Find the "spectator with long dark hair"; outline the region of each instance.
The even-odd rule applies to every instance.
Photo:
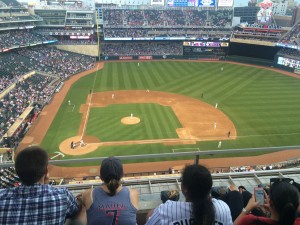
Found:
[[[220,224],[227,225],[233,224],[229,207],[225,202],[215,199],[210,196],[210,192],[212,187],[212,176],[206,167],[199,165],[187,165],[183,172],[181,186],[182,192],[186,199],[186,202],[177,202],[168,200],[167,202],[157,207],[150,216],[146,224],[147,225],[159,225],[180,224],[207,225]]]
[[[103,160],[101,165],[100,172],[100,177],[104,183],[99,187],[93,188],[86,191],[82,194],[83,205],[85,206],[87,223],[89,225],[107,225],[116,224],[117,220],[120,224],[127,225],[136,225],[136,214],[138,207],[139,197],[139,193],[135,189],[131,189],[122,186],[121,181],[122,176],[123,178],[123,167],[120,160],[114,157],[110,157]]]
[[[255,201],[254,194],[245,208],[241,213],[234,223],[236,225],[300,225],[300,218],[296,218],[297,210],[299,206],[299,192],[297,188],[291,184],[287,182],[277,182],[272,184],[269,195],[268,197],[265,193],[266,199],[266,207],[268,207],[270,212],[270,218],[266,217],[260,217],[250,214],[251,211],[259,206],[259,202]]]

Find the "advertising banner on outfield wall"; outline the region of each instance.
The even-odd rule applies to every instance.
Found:
[[[134,58],[131,56],[121,56],[120,55],[119,60],[131,60]]]
[[[219,0],[218,3],[218,7],[232,7],[233,5],[233,0]]]
[[[141,60],[152,60],[152,56],[139,56],[138,59]]]
[[[151,0],[151,5],[155,5],[164,6],[164,0]]]

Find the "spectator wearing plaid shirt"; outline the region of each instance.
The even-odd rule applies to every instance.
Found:
[[[81,208],[81,204],[78,204],[75,198],[67,189],[55,188],[47,184],[49,180],[47,167],[48,165],[48,155],[44,150],[34,145],[23,150],[17,155],[15,163],[16,171],[22,183],[22,186],[6,189],[0,191],[0,224],[11,224],[16,225],[20,224],[33,225],[37,224],[42,225],[63,225],[66,218],[73,218]]]

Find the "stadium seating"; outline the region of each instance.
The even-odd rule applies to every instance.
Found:
[[[291,45],[300,46],[300,21],[297,21],[299,22],[295,24],[291,30],[291,31],[286,34],[279,42],[280,43],[287,44]]]
[[[104,27],[124,26],[125,27],[139,27],[143,26],[150,27],[180,27],[184,26],[191,27],[201,26],[214,27],[231,27],[231,23],[233,12],[232,10],[219,10],[217,11],[213,10],[179,9],[181,10],[175,9],[166,10],[160,9],[144,9],[146,10],[136,9],[127,10],[119,9],[104,9],[103,17],[104,21]]]
[[[19,7],[22,5],[17,1],[15,0],[1,0],[1,2],[2,2],[8,6]]]
[[[170,42],[166,43],[160,42],[144,43],[146,42],[138,43],[129,43],[125,42],[123,43],[108,43],[102,44],[102,54],[107,56],[132,55],[182,55],[182,43],[174,42],[170,43]]]
[[[32,31],[23,31],[15,30],[17,31],[1,32],[0,35],[0,49],[4,49],[22,45],[27,45],[36,43],[40,43],[40,44],[44,41],[49,41],[56,40],[56,39],[50,36],[46,36],[31,32]]]
[[[13,84],[16,84],[16,87],[0,100],[0,138],[4,135],[9,128],[28,106],[33,103],[45,104],[46,100],[54,93],[54,87],[48,86],[54,78],[49,76],[38,75],[34,75],[24,80],[22,80],[23,75],[31,71],[40,71],[46,74],[52,74],[63,79],[87,69],[94,67],[95,60],[91,57],[59,50],[55,48],[50,48],[43,46],[38,47],[18,49],[14,51],[0,54],[0,93]]]
[[[33,103],[38,103],[43,104],[47,99],[53,92],[53,86],[52,88],[48,86],[54,78],[45,76],[37,75],[33,75],[25,80],[17,82],[16,87],[7,94],[0,102],[0,112],[1,110],[0,118],[0,129],[1,127],[0,136],[1,138],[9,128],[23,112],[27,107]]]
[[[281,48],[277,54],[277,55],[286,57],[298,60],[300,61],[300,55],[299,50],[288,48]]]
[[[0,189],[3,188],[8,188],[13,187],[19,185],[20,179],[19,181],[19,177],[16,175],[15,168],[13,167],[6,167],[8,168],[1,169],[0,172]]]

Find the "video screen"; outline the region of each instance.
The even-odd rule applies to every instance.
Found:
[[[289,67],[291,68],[295,68],[300,69],[300,61],[298,60],[288,58],[282,57],[278,57],[278,59],[277,64]]]

